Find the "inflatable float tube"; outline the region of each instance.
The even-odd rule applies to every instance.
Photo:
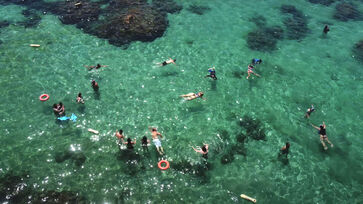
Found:
[[[31,47],[40,47],[40,45],[38,44],[30,44]]]
[[[40,94],[39,100],[42,101],[47,101],[49,99],[49,95],[47,94],[42,94],[41,96]]]
[[[170,166],[169,162],[165,160],[161,160],[158,164],[158,168],[162,170],[165,170],[169,168]],[[164,167],[162,167],[163,162],[164,163],[167,165]]]
[[[99,131],[89,128],[88,131],[91,132],[95,134],[99,134]]]

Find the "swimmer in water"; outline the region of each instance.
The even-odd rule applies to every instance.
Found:
[[[120,144],[120,140],[123,144],[124,142],[123,130],[121,128],[118,132],[117,129],[115,135],[118,139],[118,144]]]
[[[59,102],[58,107],[57,105],[58,112],[60,116],[65,115],[65,108],[63,104],[61,103],[63,102]]]
[[[290,145],[287,141],[285,145],[286,146],[283,146],[280,150],[280,155],[284,155],[285,154],[287,158],[289,151]]]
[[[217,80],[216,74],[215,71],[215,67],[211,67],[213,68],[209,68],[208,71],[210,74],[205,76],[206,77],[210,77],[215,80]]]
[[[201,99],[205,100],[207,99],[203,98],[204,93],[203,92],[199,92],[195,93],[191,93],[179,96],[182,97],[186,100],[192,100],[197,98],[201,98]]]
[[[98,64],[95,66],[89,66],[85,65],[83,66],[89,69],[87,70],[98,69],[102,67],[107,67],[107,65],[102,65]]]
[[[198,153],[202,154],[202,157],[206,159],[208,159],[208,153],[209,145],[207,144],[203,144],[202,148],[198,147],[200,146],[194,147],[192,145],[193,150]]]
[[[308,108],[306,113],[305,116],[307,118],[309,118],[311,113],[315,111],[315,109],[313,105],[313,103],[310,108]]]
[[[332,147],[334,146],[329,140],[326,134],[326,126],[324,122],[323,123],[323,124],[318,127],[312,124],[311,123],[312,127],[313,127],[319,131],[320,132],[318,132],[320,136],[320,140],[324,148],[324,150],[327,150],[328,148],[324,142],[325,141],[327,141],[331,146]]]
[[[176,65],[175,61],[177,60],[175,59],[169,58],[169,59],[161,63],[156,63],[160,65],[160,66],[164,66],[172,63]]]
[[[258,77],[262,77],[253,71],[254,68],[252,64],[249,65],[248,66],[248,71],[247,69],[248,76],[245,78],[248,79],[249,78],[251,74],[252,74]]]
[[[60,106],[57,104],[53,104],[53,111],[56,117],[57,116],[58,117],[59,116],[59,112],[60,112],[58,108]]]
[[[262,63],[262,59],[258,59],[254,58],[253,60],[252,58],[252,65],[262,64],[260,63]]]
[[[99,89],[98,83],[94,80],[92,80],[91,85],[92,83],[92,88],[95,89],[93,90],[97,92]]]
[[[158,132],[156,128],[150,127],[149,126],[149,130],[151,131],[152,139],[154,140],[152,140],[155,145],[157,150],[160,155],[163,155],[164,153],[164,151],[161,145],[161,143],[158,137],[162,138],[163,136]]]
[[[141,147],[142,145],[144,152],[145,150],[148,151],[148,146],[150,143],[150,139],[149,141],[145,135],[141,140]]]
[[[328,25],[325,25],[324,30],[323,28],[323,33],[326,34],[330,31],[330,29]]]
[[[84,104],[84,100],[82,95],[83,94],[79,93],[76,100],[78,104],[79,103],[80,103]]]
[[[129,139],[128,137],[127,142],[124,142],[125,146],[126,144],[127,149],[131,150],[134,149],[134,145],[136,144],[136,140],[135,138],[133,142],[130,137]]]

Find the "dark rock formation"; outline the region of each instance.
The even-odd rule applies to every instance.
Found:
[[[253,50],[264,51],[271,51],[276,50],[276,47],[277,41],[283,38],[283,31],[281,27],[277,26],[273,27],[266,27],[260,28],[249,33],[248,32],[247,40],[247,44],[249,48]]]
[[[357,20],[362,18],[362,16],[358,9],[357,10],[357,6],[351,3],[348,3],[344,2],[336,5],[335,10],[334,18],[340,21]]]
[[[55,192],[57,191],[46,191],[38,192],[33,190],[26,180],[30,177],[25,173],[18,175],[11,172],[7,172],[0,180],[0,202],[5,203],[87,203],[86,199],[78,194],[73,192],[67,191]]]
[[[41,19],[40,15],[37,14],[35,10],[29,9],[25,10],[23,10],[22,13],[26,19],[25,21],[19,22],[16,24],[24,26],[26,28],[35,27],[40,23]]]
[[[191,5],[186,9],[192,13],[199,15],[203,15],[206,12],[212,9],[209,8],[209,7],[197,5],[193,4],[194,5]]]
[[[65,161],[70,159],[71,160],[75,163],[76,166],[82,166],[82,165],[86,160],[87,159],[85,155],[81,152],[76,152],[68,151],[69,150],[62,152],[58,153],[57,152],[55,156],[55,160],[57,163],[61,163]]]
[[[327,6],[329,6],[333,3],[337,1],[338,0],[308,0],[310,3],[319,4]]]
[[[260,15],[257,15],[249,19],[250,21],[256,24],[256,26],[261,27],[265,27],[267,22],[265,17],[264,17]]]
[[[7,21],[0,21],[0,29],[3,28],[7,27],[11,24]]]
[[[290,5],[282,5],[281,8],[281,12],[287,14],[291,14],[291,16],[286,18],[284,21],[284,25],[286,26],[287,30],[286,35],[288,39],[295,40],[299,40],[305,37],[310,30],[307,26],[307,19],[303,14],[301,11],[297,10],[294,6]]]
[[[241,127],[242,126],[245,129],[247,137],[249,137],[256,140],[265,140],[266,137],[264,128],[261,122],[260,121],[249,116],[245,115],[239,123]]]
[[[361,40],[355,44],[353,48],[353,52],[356,57],[356,59],[357,59],[363,62],[363,40]]]
[[[234,154],[228,153],[224,154],[221,158],[221,163],[223,164],[227,164],[233,162],[234,158]]]
[[[98,17],[101,11],[100,6],[98,3],[89,1],[82,1],[80,5],[75,5],[80,1],[76,0],[70,0],[72,1],[67,1],[61,2],[56,4],[57,8],[57,9],[52,10],[53,13],[59,15],[59,18],[63,24],[79,24],[83,25],[81,27],[85,26],[82,24],[87,24],[93,21],[99,20],[98,19]]]

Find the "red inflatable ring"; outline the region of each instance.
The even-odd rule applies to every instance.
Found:
[[[47,101],[49,99],[49,95],[47,94],[42,94],[41,96],[40,94],[39,100],[42,101]]]
[[[168,169],[170,166],[169,162],[165,160],[161,160],[158,164],[159,169],[164,170]],[[167,165],[164,167],[162,167],[163,162],[164,163]]]

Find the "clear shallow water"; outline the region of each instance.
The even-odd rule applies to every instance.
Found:
[[[352,58],[351,47],[362,38],[362,21],[338,22],[331,18],[334,11],[334,5],[327,7],[300,1],[293,4],[308,17],[308,26],[312,31],[299,42],[292,40],[280,40],[275,51],[267,53],[249,50],[246,41],[247,34],[257,26],[248,19],[257,14],[266,16],[268,26],[281,25],[285,15],[280,14],[280,5],[292,3],[288,1],[266,1],[259,3],[252,1],[241,2],[237,1],[197,1],[212,9],[201,16],[184,9],[178,14],[169,15],[169,27],[164,36],[150,43],[133,42],[126,50],[109,45],[107,41],[85,34],[73,26],[62,25],[56,16],[44,15],[38,27],[25,29],[15,23],[23,20],[20,6],[1,6],[0,20],[13,19],[14,24],[0,30],[0,37],[1,90],[2,101],[0,105],[1,128],[0,165],[2,175],[11,170],[18,172],[27,171],[31,177],[27,182],[36,190],[68,190],[78,192],[93,202],[115,202],[122,197],[128,202],[180,202],[221,203],[244,202],[238,197],[241,192],[256,198],[261,203],[359,203],[363,201],[361,193],[363,180],[361,140],[362,126],[362,64]],[[149,154],[144,154],[137,144],[137,150],[141,158],[137,164],[129,164],[125,155],[120,155],[114,135],[116,129],[122,128],[127,136],[140,140],[148,131],[147,126],[157,126],[165,137],[162,143],[172,168],[162,173],[157,167],[158,157],[152,145]],[[247,156],[235,155],[235,160],[224,166],[219,160],[232,144],[236,143],[235,137],[241,130],[237,122],[245,115],[249,115],[262,121],[266,129],[266,141],[248,140],[245,144]],[[202,141],[210,144],[209,169],[204,175],[178,172],[173,166],[182,162],[198,165],[201,161],[200,157],[190,148],[188,144],[201,145]],[[336,146],[324,153],[316,132],[303,117],[306,108],[313,103],[318,111],[313,113],[310,121],[315,124],[325,121],[328,127],[328,137]],[[60,101],[65,104],[67,114],[74,113],[79,117],[76,123],[61,124],[56,123],[50,106]],[[55,163],[55,154],[69,150],[81,152],[88,158],[82,166],[78,167],[70,160],[60,163]],[[246,66],[254,56],[265,60],[256,70],[262,77],[247,81],[244,76],[236,77],[236,72],[245,72]],[[278,151],[288,139],[292,145],[288,166],[277,159]],[[184,102],[178,96],[188,92],[204,91],[207,100]],[[159,67],[154,63],[161,62],[169,57],[176,57],[178,66]],[[207,67],[216,66],[218,81],[203,78],[207,73]],[[105,64],[110,66],[96,72],[89,72],[82,65]],[[100,86],[100,98],[95,96],[90,85],[92,79],[97,80]],[[326,39],[320,36],[325,21],[331,23],[331,31]],[[86,101],[85,108],[74,102],[78,92],[82,92]],[[43,93],[50,93],[50,100],[41,104],[37,98]],[[86,131],[88,127],[101,131],[97,137]],[[221,130],[226,130],[229,136],[221,141]],[[30,43],[42,44],[40,48],[29,48]],[[185,9],[190,3],[181,2]]]

